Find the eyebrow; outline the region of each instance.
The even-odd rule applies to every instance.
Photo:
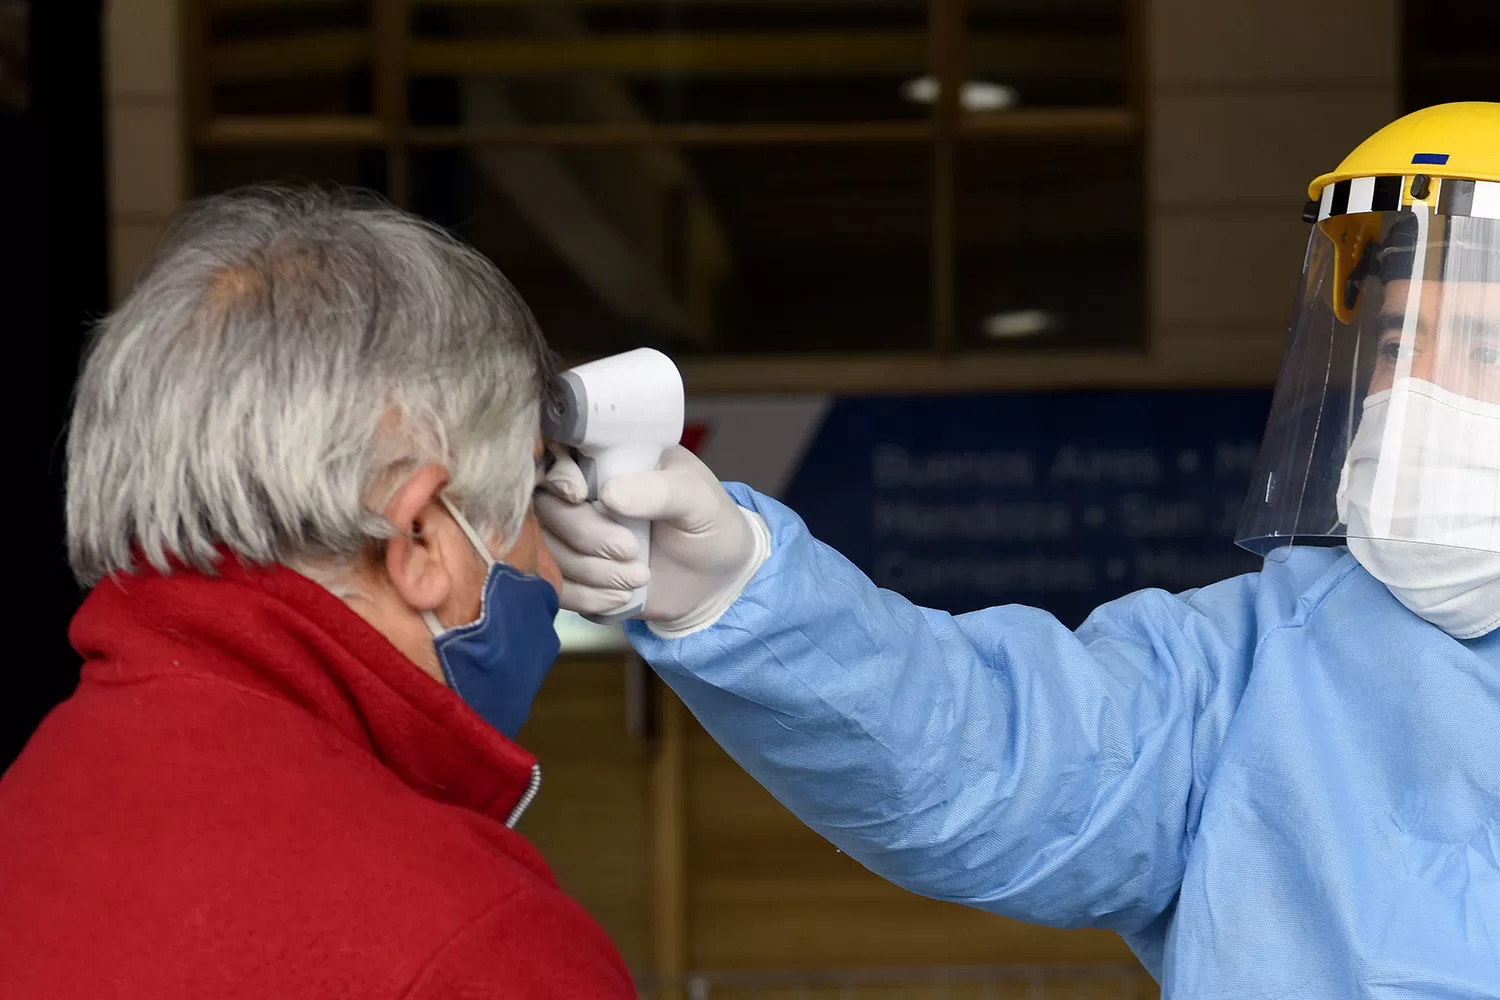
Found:
[[[1477,334],[1481,336],[1500,339],[1500,317],[1468,315],[1449,321],[1444,324],[1449,331],[1456,329],[1463,331],[1465,335]],[[1382,313],[1379,320],[1379,327],[1381,334],[1399,333],[1404,331],[1406,318],[1404,314],[1396,313]]]
[[[1381,313],[1379,320],[1379,331],[1383,334],[1404,331],[1405,313]]]
[[[1488,316],[1462,316],[1455,326],[1467,332],[1477,333],[1484,337],[1500,339],[1500,317]]]

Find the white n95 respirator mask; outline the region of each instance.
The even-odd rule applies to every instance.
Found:
[[[1339,518],[1345,523],[1348,548],[1370,574],[1382,582],[1405,607],[1459,640],[1479,637],[1500,626],[1500,405],[1474,400],[1421,379],[1401,378],[1389,389],[1369,395],[1364,402],[1363,416],[1347,454],[1337,496]]]

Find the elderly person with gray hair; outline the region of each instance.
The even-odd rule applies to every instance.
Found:
[[[92,589],[70,632],[86,662],[78,692],[46,720],[0,785],[0,983],[5,997],[634,997],[629,975],[601,931],[559,890],[538,853],[512,830],[541,780],[533,757],[512,741],[555,654],[558,573],[530,511],[540,455],[539,404],[550,368],[544,342],[524,304],[490,262],[437,229],[378,203],[308,191],[257,190],[209,199],[184,212],[131,296],[101,324],[78,385],[68,447],[68,549],[76,576]]]

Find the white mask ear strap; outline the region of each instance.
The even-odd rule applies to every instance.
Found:
[[[484,561],[487,568],[494,565],[496,561],[473,526],[445,496],[439,495],[439,499]],[[424,610],[421,614],[434,639],[442,636],[446,630],[435,614],[429,610]]]
[[[482,538],[469,522],[447,498],[440,495],[439,499],[485,562],[487,567],[494,564],[496,560],[490,553]]]

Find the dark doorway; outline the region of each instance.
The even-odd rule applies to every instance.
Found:
[[[4,395],[11,410],[6,424],[18,443],[8,460],[6,496],[11,509],[6,542],[14,557],[6,564],[9,644],[0,674],[0,769],[9,765],[41,718],[76,686],[78,660],[66,641],[67,625],[80,597],[65,564],[62,503],[62,435],[72,383],[88,324],[107,308],[107,247],[101,58],[102,0],[0,0],[0,218],[5,222],[0,265],[8,360]]]
[[[1404,102],[1407,113],[1438,104],[1466,101],[1500,102],[1500,50],[1495,43],[1500,34],[1500,3],[1475,3],[1470,0],[1424,0],[1404,4],[1403,44]]]

